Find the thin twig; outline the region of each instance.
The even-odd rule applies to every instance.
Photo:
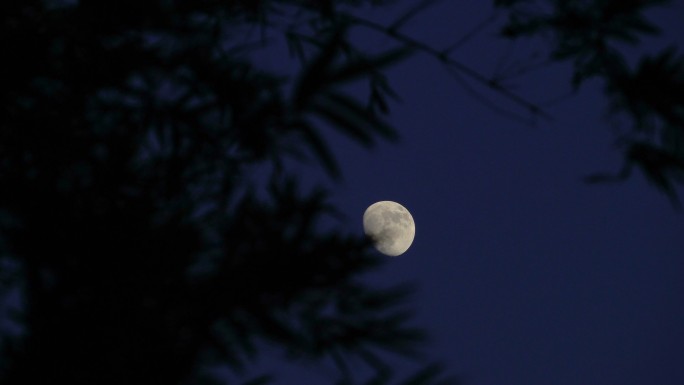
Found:
[[[433,5],[438,2],[443,0],[424,0],[417,5],[409,10],[403,15],[393,23],[389,27],[390,30],[398,30],[411,19],[419,13]]]
[[[363,26],[383,33],[411,47],[423,52],[430,54],[447,66],[455,69],[468,77],[497,92],[506,98],[523,107],[534,115],[552,120],[552,117],[540,109],[540,107],[517,94],[512,92],[504,87],[494,79],[491,79],[459,61],[452,58],[446,52],[438,50],[429,45],[399,32],[395,30],[391,30],[384,26],[374,22],[349,15],[349,21],[357,25]]]
[[[331,349],[330,355],[341,374],[343,379],[347,380],[347,381],[351,380],[351,372],[348,366],[339,351],[335,349]]]
[[[442,51],[445,55],[449,55],[455,50],[463,45],[467,42],[488,25],[493,22],[496,17],[496,12],[492,12],[489,17],[479,23],[472,29],[464,35],[458,40],[454,43]]]
[[[447,68],[447,72],[461,85],[466,92],[481,103],[495,112],[507,118],[518,121],[526,125],[532,125],[535,123],[529,119],[510,111],[500,107],[485,96],[480,93],[470,86],[466,80],[462,77],[460,73],[452,69]]]

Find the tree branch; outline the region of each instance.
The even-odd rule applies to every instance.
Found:
[[[543,117],[552,121],[552,117],[541,109],[538,105],[511,91],[500,84],[496,79],[490,78],[459,61],[449,56],[452,49],[451,47],[446,50],[441,51],[423,42],[401,33],[395,29],[387,27],[378,23],[351,15],[347,15],[348,20],[351,24],[365,27],[383,33],[404,44],[419,51],[429,54],[441,62],[446,66],[455,70],[488,88],[498,93],[507,99],[529,111],[533,115]]]

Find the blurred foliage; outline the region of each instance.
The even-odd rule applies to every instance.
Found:
[[[646,11],[654,7],[670,4],[670,0],[495,0],[495,6],[505,10],[508,16],[507,22],[501,30],[503,36],[510,39],[544,37],[550,42],[549,58],[556,62],[571,62],[574,69],[572,85],[577,89],[586,80],[596,78],[603,82],[611,116],[623,118],[616,143],[624,153],[625,165],[616,175],[598,174],[587,177],[587,181],[593,182],[624,179],[630,175],[633,165],[642,170],[646,178],[667,195],[675,207],[681,206],[676,191],[684,182],[684,152],[682,139],[684,135],[684,57],[672,46],[658,53],[641,55],[635,65],[630,67],[628,58],[620,50],[621,44],[636,45],[648,36],[660,33],[659,27],[646,19]]]
[[[343,9],[387,3],[379,0],[316,1],[290,0],[254,1],[20,0],[0,4],[1,41],[4,58],[0,152],[0,257],[14,265],[2,264],[2,289],[21,288],[21,310],[12,316],[23,325],[25,334],[2,334],[0,377],[3,384],[184,384],[227,381],[209,376],[211,367],[228,366],[240,382],[253,385],[270,383],[277,375],[249,373],[263,342],[277,346],[287,359],[337,363],[339,374],[330,381],[353,383],[344,363],[355,357],[367,363],[375,384],[398,382],[383,360],[389,351],[416,361],[423,332],[408,325],[407,288],[374,288],[359,277],[382,262],[362,235],[324,226],[339,216],[322,187],[303,188],[293,163],[320,164],[330,177],[339,177],[339,169],[322,130],[335,129],[365,147],[397,136],[384,119],[392,93],[381,70],[405,58],[411,51],[403,48],[371,53],[362,52],[347,40],[348,23],[338,16]],[[292,75],[259,68],[255,53],[268,49],[271,38],[286,39],[300,65]],[[430,365],[406,383],[427,384],[442,380],[442,370]],[[366,80],[371,90],[368,101],[344,93],[343,85]]]

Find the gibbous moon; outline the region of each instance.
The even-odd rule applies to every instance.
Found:
[[[363,216],[363,225],[365,234],[372,239],[377,250],[386,255],[391,256],[397,256],[405,253],[412,243],[415,235],[415,224],[413,218],[407,209],[400,204],[392,201],[381,201],[373,204],[367,208]]]

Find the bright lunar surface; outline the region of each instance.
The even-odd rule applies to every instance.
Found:
[[[412,243],[415,235],[415,224],[413,218],[407,209],[400,204],[392,201],[381,201],[373,204],[367,208],[363,216],[363,225],[365,234],[372,239],[377,250],[386,255],[391,256],[397,256],[405,253]]]

